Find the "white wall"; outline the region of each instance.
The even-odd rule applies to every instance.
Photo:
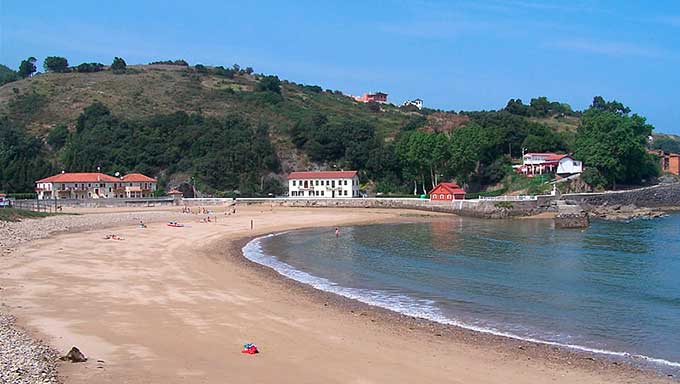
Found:
[[[346,198],[359,197],[359,185],[358,176],[351,179],[336,179],[332,178],[328,179],[292,179],[288,180],[289,197],[329,198]],[[307,183],[307,188],[305,188],[305,180]]]
[[[565,157],[559,161],[558,166],[556,173],[559,174],[570,174],[581,173],[583,170],[582,161],[575,160],[569,157]]]

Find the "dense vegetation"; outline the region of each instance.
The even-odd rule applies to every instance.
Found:
[[[525,152],[547,152],[573,153],[589,167],[584,179],[596,188],[638,183],[657,174],[657,162],[644,151],[652,127],[620,103],[597,97],[585,112],[573,111],[569,105],[538,97],[526,105],[519,99],[511,99],[503,110],[495,111],[448,112],[357,102],[338,91],[281,80],[276,76],[257,74],[250,68],[196,65],[192,67],[182,59],[154,62],[176,67],[128,68],[124,59],[115,57],[109,69],[98,63],[84,63],[72,68],[64,57],[48,57],[43,66],[52,73],[35,76],[35,57],[22,61],[11,81],[25,77],[34,80],[6,94],[0,126],[0,190],[11,192],[31,192],[35,180],[62,169],[70,171],[142,172],[159,178],[163,187],[191,181],[198,189],[211,194],[228,194],[238,191],[249,196],[284,192],[282,174],[297,169],[359,169],[362,184],[377,192],[422,194],[442,180],[454,180],[465,185],[469,192],[501,193],[523,188],[535,193],[543,192],[544,185],[513,175],[511,165]],[[87,85],[78,94],[78,75],[91,72]],[[55,110],[55,105],[69,107],[78,103],[83,106],[76,110]],[[55,85],[60,76],[68,82],[62,93]],[[106,92],[96,89],[100,77]],[[152,98],[144,95],[162,88]],[[41,130],[49,120],[51,129]]]

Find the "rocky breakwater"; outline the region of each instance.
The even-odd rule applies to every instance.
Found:
[[[581,206],[574,202],[570,201],[559,200],[556,202],[557,208],[557,214],[554,219],[556,228],[587,228],[589,225],[589,215]]]
[[[657,209],[643,207],[639,207],[633,204],[624,205],[616,204],[608,204],[604,204],[599,206],[590,206],[589,209],[590,214],[595,217],[606,220],[623,221],[628,221],[638,219],[651,219],[665,216],[665,212]]]

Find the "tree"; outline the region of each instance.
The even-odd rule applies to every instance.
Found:
[[[29,77],[34,73],[35,73],[37,69],[35,65],[35,64],[37,60],[35,57],[30,57],[25,60],[21,61],[19,68],[18,73],[20,77],[25,78]]]
[[[50,56],[45,58],[43,66],[46,71],[50,72],[54,72],[61,73],[68,72],[68,63],[67,58],[54,56]]]
[[[42,141],[28,134],[26,130],[16,125],[5,117],[0,117],[0,165],[0,190],[8,192],[32,192],[35,181],[50,174],[53,170],[47,159],[46,152]]]
[[[103,70],[104,66],[104,65],[100,63],[96,63],[92,62],[94,63],[82,63],[78,65],[75,69],[77,72],[82,73],[98,72]]]
[[[251,75],[254,71],[255,70],[251,67],[246,67],[245,69],[245,73],[249,75]]]
[[[281,90],[280,85],[280,81],[278,77],[274,75],[269,76],[263,76],[257,85],[256,88],[257,91],[269,91],[275,93],[280,94]]]
[[[61,149],[65,145],[69,135],[68,127],[64,124],[59,124],[51,129],[47,137],[47,143],[51,146],[56,150]]]
[[[658,173],[657,162],[646,151],[647,138],[651,135],[653,127],[647,123],[645,118],[636,114],[628,115],[630,109],[617,102],[605,102],[601,97],[596,97],[591,107],[584,113],[577,132],[575,156],[584,162],[585,167],[594,167],[606,182],[606,186],[615,186],[619,183],[638,183],[645,179]],[[600,177],[593,173],[592,180],[600,180]]]
[[[196,64],[195,67],[196,72],[202,74],[207,74],[208,72],[208,70],[204,65],[200,64]]]
[[[119,57],[114,57],[113,61],[110,67],[113,72],[116,73],[122,73],[126,71],[127,64],[126,63],[124,59]]]
[[[482,162],[494,143],[489,131],[478,124],[471,123],[456,130],[452,133],[450,150],[451,156],[450,166],[452,174],[455,175],[456,179],[464,183],[470,183],[475,181],[479,176]]]

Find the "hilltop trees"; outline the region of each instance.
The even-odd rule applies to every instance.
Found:
[[[98,72],[104,70],[104,65],[100,63],[91,62],[93,63],[82,63],[75,67],[75,71],[81,73],[85,73]]]
[[[113,61],[110,67],[112,71],[112,72],[117,74],[125,72],[127,65],[124,59],[119,57],[114,57]]]
[[[278,76],[273,75],[269,76],[263,76],[260,80],[256,87],[256,91],[268,91],[279,94],[281,93],[280,81]],[[238,72],[237,66],[235,63],[234,70]]]
[[[45,58],[43,65],[45,71],[61,73],[68,72],[68,63],[67,59],[63,57],[53,56],[49,56]]]
[[[658,174],[658,166],[656,160],[646,152],[646,145],[647,139],[652,133],[653,127],[647,123],[645,118],[636,114],[629,115],[630,109],[619,102],[605,102],[603,98],[598,96],[594,100],[590,108],[584,112],[577,134],[575,155],[589,167],[593,169],[585,175],[586,181],[600,187],[615,186],[620,183],[635,184],[649,177]]]
[[[37,69],[34,63],[38,60],[34,57],[30,57],[25,60],[21,61],[19,68],[18,73],[20,77],[25,78],[29,77],[34,73],[35,73]]]

